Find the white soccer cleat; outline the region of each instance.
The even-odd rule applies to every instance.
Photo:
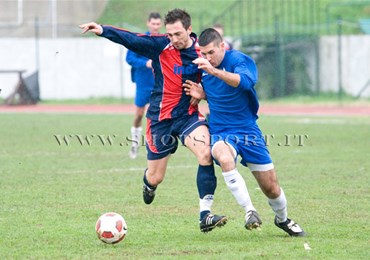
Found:
[[[138,155],[138,147],[131,147],[131,149],[129,153],[129,157],[132,159],[136,159]]]

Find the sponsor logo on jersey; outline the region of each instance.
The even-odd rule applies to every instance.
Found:
[[[198,66],[194,64],[195,65],[181,66],[180,66],[176,64],[174,66],[174,74],[179,75],[189,75],[194,74],[198,72]]]

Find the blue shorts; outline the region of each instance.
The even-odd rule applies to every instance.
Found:
[[[146,69],[139,69],[135,70],[134,76],[136,85],[135,101],[135,105],[138,107],[145,107],[145,105],[149,103],[151,92],[154,86],[154,78],[152,70],[150,69],[144,68]]]
[[[138,86],[136,88],[135,101],[134,101],[136,106],[139,107],[145,107],[145,105],[149,103],[151,93],[151,89],[153,88],[149,88],[139,89]]]
[[[160,121],[153,121],[147,118],[146,137],[147,159],[150,160],[157,160],[165,157],[170,154],[174,154],[177,149],[178,145],[178,139],[180,139],[183,145],[186,137],[190,134],[193,130],[202,125],[208,125],[205,119],[199,112],[195,112],[191,115],[187,115],[182,117],[172,119],[168,119]]]
[[[236,152],[235,159],[236,161],[237,155],[241,155],[241,165],[247,166],[248,163],[262,165],[273,163],[267,148],[264,137],[259,127],[255,124],[245,129],[225,131],[219,133],[211,134],[211,144],[212,148],[218,141],[222,141],[227,143],[233,147]],[[216,164],[220,164],[215,160]]]

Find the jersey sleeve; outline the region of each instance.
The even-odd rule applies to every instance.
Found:
[[[142,68],[146,68],[146,64],[149,59],[143,56],[139,55],[132,51],[128,50],[126,56],[126,62],[134,68],[138,68],[136,69]]]
[[[254,87],[254,86],[257,82],[258,78],[258,74],[256,65],[254,61],[249,57],[245,55],[246,56],[243,56],[238,58],[234,68],[234,73],[236,73],[240,75],[240,83],[238,87],[240,87],[244,89],[249,90]]]
[[[158,35],[152,36],[144,34],[131,32],[123,29],[111,26],[103,25],[103,32],[100,36],[108,39],[116,43],[120,44],[124,46],[128,49],[138,54],[151,59],[158,57],[163,49],[169,42],[168,38],[164,35]]]

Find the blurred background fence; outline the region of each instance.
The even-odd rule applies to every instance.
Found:
[[[18,70],[39,71],[41,98],[54,99],[108,95],[123,97],[130,97],[134,94],[129,78],[129,70],[122,62],[125,49],[116,50],[96,37],[81,38],[78,24],[89,21],[97,21],[101,23],[114,25],[142,32],[146,30],[145,21],[149,12],[158,10],[163,16],[174,7],[186,9],[192,16],[193,29],[196,33],[217,23],[223,23],[226,37],[232,41],[234,46],[254,58],[258,66],[260,78],[257,87],[259,95],[263,98],[273,98],[291,95],[317,95],[324,92],[334,92],[340,97],[346,94],[356,97],[370,97],[370,1],[320,0],[210,0],[205,2],[180,0],[176,1],[93,0],[2,0],[0,6],[0,70]],[[115,88],[114,91],[89,91],[84,87],[85,95],[76,93],[76,88],[84,84],[77,77],[85,72],[86,66],[92,75],[107,74],[107,77],[99,77],[102,81],[85,78],[86,85],[96,87],[100,85],[106,89]],[[17,79],[16,75],[0,74],[0,85],[7,86]],[[99,61],[87,57],[90,53],[81,50],[85,46],[93,56],[95,52],[102,52]],[[94,64],[87,64],[86,60],[105,64],[111,63],[94,72]],[[76,70],[76,73],[65,73],[66,69]],[[62,95],[63,89],[67,91],[71,89],[69,95]],[[62,72],[71,77],[55,76]],[[100,43],[91,45],[91,41]],[[107,78],[115,79],[107,82]],[[72,84],[77,81],[79,86]],[[118,67],[113,71],[112,66]]]
[[[350,35],[370,34],[370,1],[338,1],[316,0],[286,0],[282,1],[270,0],[240,0],[234,2],[204,26],[201,18],[201,27],[207,27],[219,23],[224,24],[227,35],[231,36],[236,46],[246,53],[250,54],[256,61],[260,72],[259,87],[259,96],[266,98],[272,98],[295,94],[304,95],[316,95],[323,91],[337,92],[340,98],[344,93],[343,80],[343,75],[350,76],[344,70],[354,69],[343,63],[342,56],[350,55],[353,51],[349,45],[343,46],[343,36],[347,42],[351,42]],[[362,75],[360,82],[355,83],[357,87],[348,88],[347,93],[356,96],[360,96],[367,90],[366,83],[359,91],[359,86],[366,82]],[[324,67],[321,61],[335,54],[336,64],[330,61],[331,67]],[[370,81],[369,68],[363,68],[362,74],[366,74]],[[325,45],[334,45],[335,49],[325,48]],[[332,79],[331,83],[326,79],[328,75]],[[367,46],[361,49],[366,52]],[[363,59],[370,58],[366,54]],[[357,41],[354,37],[351,41]],[[336,36],[336,41],[332,39]]]

